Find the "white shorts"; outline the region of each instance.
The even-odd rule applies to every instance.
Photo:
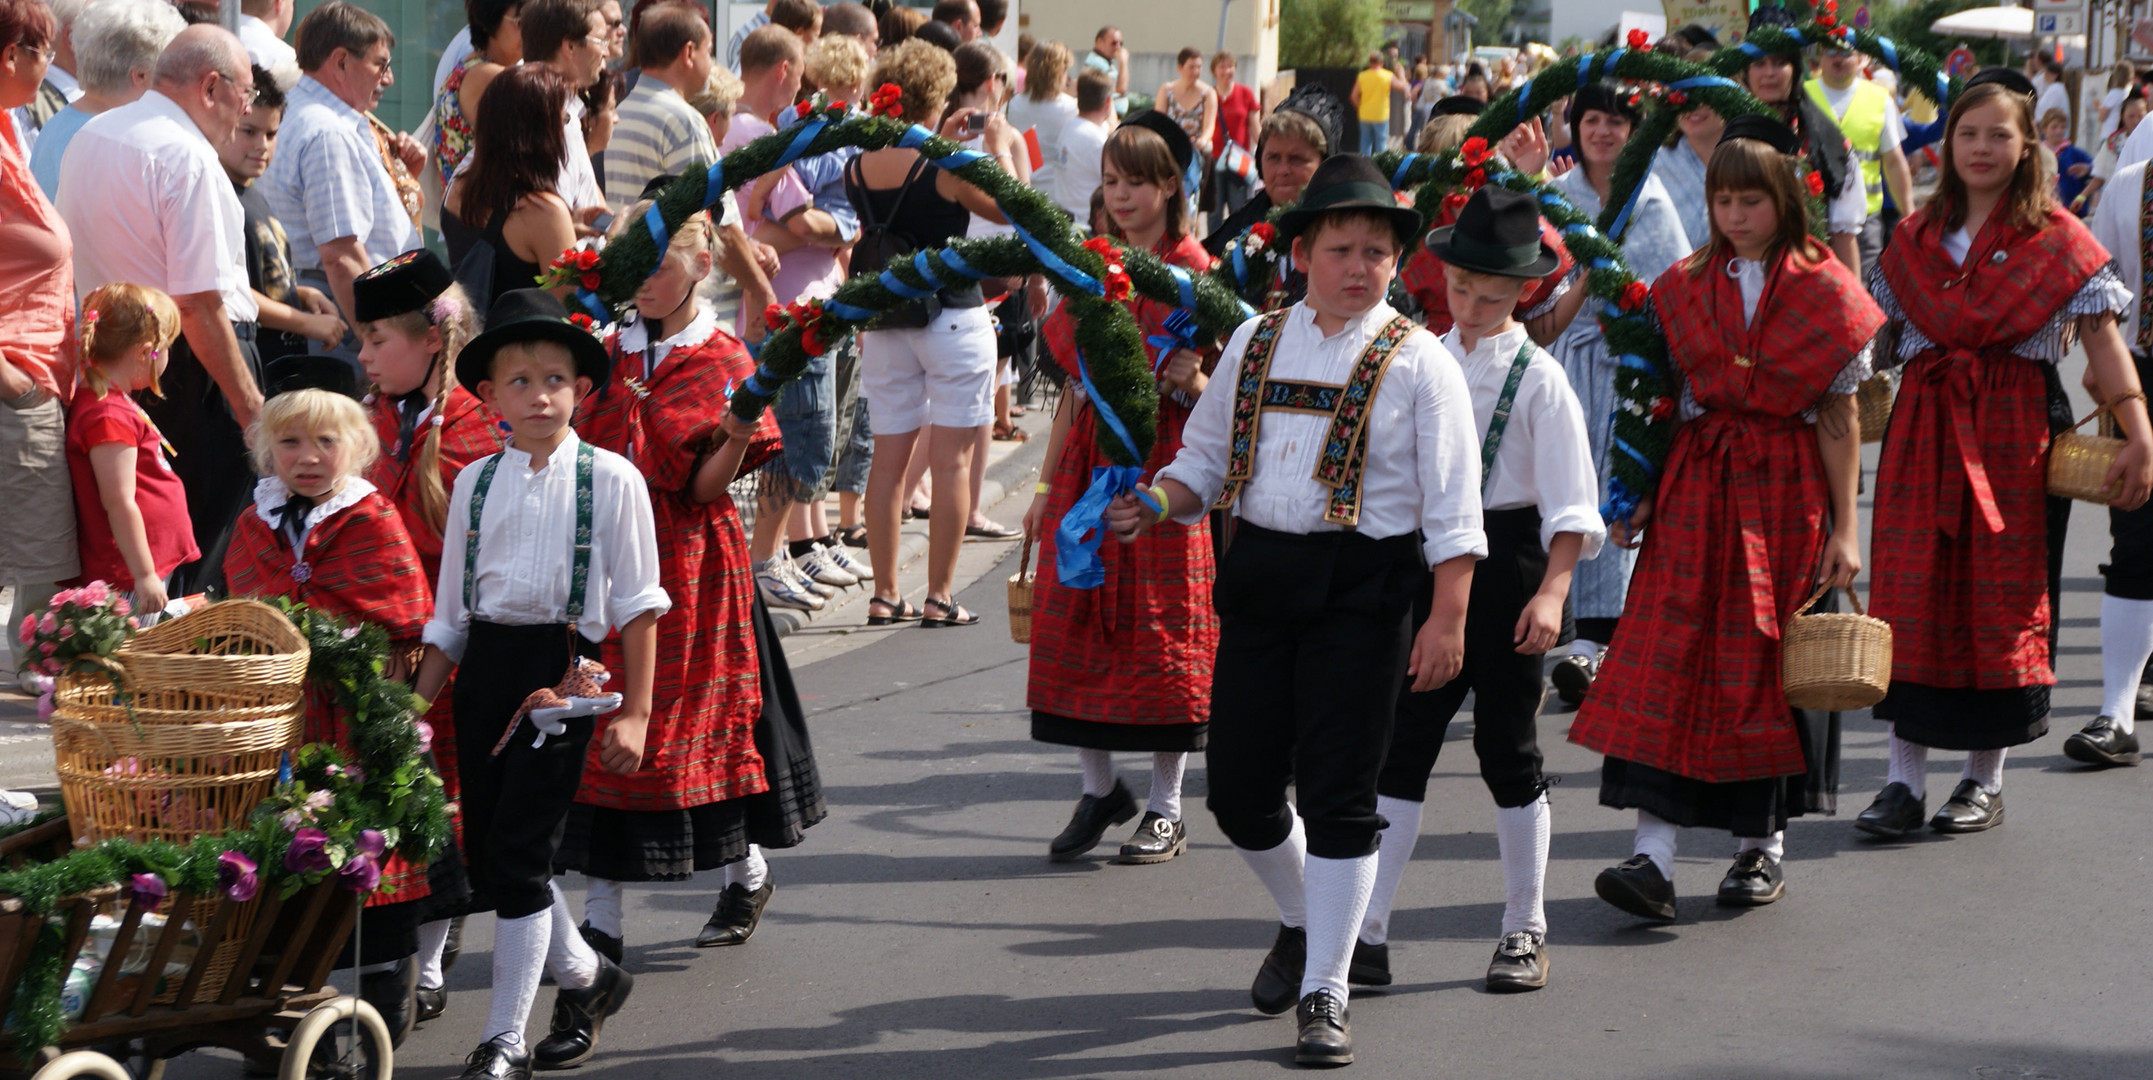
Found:
[[[914,431],[927,424],[958,429],[988,425],[992,420],[997,348],[989,309],[982,307],[946,309],[927,328],[876,330],[861,334],[860,376],[876,435],[892,435]]]

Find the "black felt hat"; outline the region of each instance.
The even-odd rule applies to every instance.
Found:
[[[353,314],[355,321],[364,323],[424,309],[456,282],[453,273],[430,251],[422,248],[398,255],[360,274],[353,282]]]
[[[288,392],[305,389],[321,389],[359,400],[362,395],[360,373],[350,361],[323,355],[299,355],[277,358],[264,366],[263,389],[265,400]]]
[[[1767,0],[1749,14],[1746,32],[1753,34],[1760,29],[1778,27],[1782,28],[1795,26],[1797,21],[1791,12],[1778,3]]]
[[[1441,99],[1432,107],[1435,115],[1445,115],[1479,116],[1484,110],[1487,104],[1479,99],[1464,95],[1451,95]]]
[[[1731,139],[1746,138],[1764,142],[1782,154],[1791,155],[1799,153],[1802,146],[1800,136],[1787,125],[1763,114],[1744,114],[1727,121],[1719,141],[1723,143]]]
[[[1533,195],[1488,183],[1477,190],[1467,201],[1453,225],[1433,230],[1428,237],[1428,252],[1445,263],[1476,272],[1519,278],[1543,278],[1560,266],[1560,255],[1543,241],[1536,201]]]
[[[1674,34],[1693,49],[1704,48],[1716,50],[1720,47],[1719,39],[1711,30],[1697,23],[1689,23]]]
[[[563,345],[572,353],[576,374],[590,378],[595,387],[605,384],[612,363],[606,349],[595,335],[573,323],[561,301],[546,291],[534,288],[514,290],[501,294],[487,314],[486,331],[466,344],[456,360],[456,377],[462,385],[475,388],[480,382],[489,380],[493,356],[502,346],[537,341],[550,341]]]
[[[1962,89],[1970,90],[1977,86],[1987,84],[1998,84],[2016,93],[2029,97],[2038,93],[2031,79],[2018,69],[2005,66],[1996,66],[1983,69],[1968,79]]]
[[[1316,168],[1303,191],[1301,201],[1281,215],[1276,224],[1279,241],[1289,241],[1325,213],[1343,210],[1371,210],[1387,215],[1403,247],[1420,228],[1421,218],[1418,211],[1398,205],[1389,180],[1371,159],[1357,154],[1338,154],[1327,158]]]
[[[1323,87],[1314,83],[1306,83],[1296,87],[1275,111],[1280,112],[1294,112],[1308,117],[1325,133],[1326,145],[1321,151],[1326,155],[1342,153],[1347,145],[1346,137],[1348,108],[1344,102]]]
[[[1130,114],[1121,121],[1122,125],[1142,127],[1158,134],[1166,143],[1176,164],[1177,171],[1186,175],[1195,157],[1195,147],[1189,136],[1179,123],[1155,109],[1146,109]]]
[[[1625,120],[1635,128],[1640,118],[1637,108],[1629,102],[1630,93],[1602,82],[1593,82],[1579,87],[1574,91],[1565,120],[1574,134],[1583,116],[1588,111],[1599,111]]]

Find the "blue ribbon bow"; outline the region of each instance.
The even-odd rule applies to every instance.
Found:
[[[1122,493],[1132,492],[1155,513],[1161,509],[1155,499],[1136,484],[1144,472],[1143,464],[1128,466],[1094,466],[1091,486],[1063,516],[1056,528],[1056,574],[1062,586],[1078,589],[1092,589],[1104,584],[1105,570],[1098,550],[1107,532],[1104,519],[1109,504]],[[1077,356],[1077,373],[1090,401],[1104,423],[1121,442],[1132,459],[1142,456],[1123,422],[1100,395],[1088,374],[1088,366],[1080,350]]]
[[[1186,309],[1177,309],[1167,315],[1163,322],[1164,333],[1151,335],[1146,338],[1146,344],[1156,350],[1153,368],[1155,374],[1161,371],[1169,356],[1177,350],[1195,348],[1198,328],[1194,313]]]

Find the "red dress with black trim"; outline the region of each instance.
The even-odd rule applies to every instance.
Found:
[[[600,741],[593,739],[577,801],[589,806],[620,811],[677,811],[760,793],[768,787],[753,731],[763,706],[758,653],[751,619],[754,594],[751,559],[736,507],[728,494],[703,505],[689,495],[695,467],[708,450],[723,439],[720,427],[731,389],[755,371],[755,363],[738,340],[719,330],[701,344],[670,349],[646,382],[640,353],[621,353],[615,337],[613,373],[605,389],[589,399],[576,431],[594,445],[621,454],[640,469],[648,481],[655,519],[662,583],[674,604],[657,625],[656,667],[643,763],[638,771],[623,777],[599,765]],[[773,416],[767,412],[742,464],[743,474],[769,459],[780,448]],[[613,672],[626,670],[618,636],[604,643],[603,661]]]
[[[1974,237],[1963,264],[1950,258],[1932,205],[1902,221],[1878,268],[1909,325],[1934,344],[1907,361],[1877,471],[1870,613],[1893,625],[1893,689],[1874,711],[1910,741],[1947,749],[1993,749],[2030,741],[2046,730],[2060,546],[2069,504],[2045,495],[2049,440],[2069,410],[2053,363],[2015,354],[2014,347],[2042,331],[2112,258],[2070,213],[2052,209],[2045,228],[2030,232],[1992,216]]]
[[[1399,285],[1422,306],[1425,326],[1439,336],[1448,332],[1454,323],[1448,308],[1445,264],[1422,244],[1417,246],[1398,273]],[[1534,282],[1523,291],[1514,311],[1520,320],[1550,300],[1575,265],[1556,229],[1542,217],[1540,241],[1558,254],[1559,260],[1556,270]],[[1454,224],[1457,211],[1445,208],[1430,228]],[[1582,288],[1585,284],[1581,281],[1572,286]]]
[[[1713,784],[1799,775],[1807,771],[1800,732],[1780,685],[1780,629],[1811,594],[1828,527],[1829,492],[1815,430],[1802,415],[1820,404],[1841,372],[1872,341],[1885,319],[1853,273],[1836,260],[1783,255],[1767,273],[1754,317],[1746,320],[1740,286],[1727,272],[1728,256],[1715,259],[1694,276],[1684,261],[1667,270],[1651,289],[1670,349],[1702,414],[1681,423],[1674,436],[1619,628],[1589,695],[1571,729],[1570,740],[1607,756]]]
[[[283,597],[349,622],[371,622],[384,628],[394,649],[414,647],[432,610],[432,595],[413,544],[393,503],[367,482],[352,476],[345,484],[366,484],[370,489],[349,506],[327,515],[306,532],[303,551],[295,556],[289,540],[250,506],[237,520],[223,567],[232,596],[266,598]],[[382,889],[367,900],[368,907],[419,899],[430,895],[427,868],[392,854],[383,864]],[[342,716],[323,691],[311,693],[304,731],[305,742],[327,742],[351,751],[351,741]]]
[[[1212,605],[1213,551],[1208,520],[1189,526],[1169,521],[1154,526],[1132,544],[1105,542],[1098,547],[1106,578],[1100,588],[1081,590],[1062,587],[1055,575],[1055,526],[1090,486],[1093,467],[1111,464],[1097,446],[1101,426],[1097,410],[1087,401],[1075,401],[1059,461],[1052,464],[1043,535],[1039,541],[1027,703],[1032,710],[1034,739],[1094,749],[1184,751],[1202,747],[1220,625]],[[1191,405],[1166,392],[1159,399],[1155,440],[1141,482],[1148,484],[1177,455]],[[1074,374],[1078,364],[1074,320],[1064,306],[1044,323],[1044,341],[1058,363]],[[1153,250],[1169,263],[1201,274],[1211,263],[1197,239],[1186,237]],[[1141,297],[1127,301],[1145,336],[1162,334],[1173,305]]]

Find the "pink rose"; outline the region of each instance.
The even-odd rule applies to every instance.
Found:
[[[85,602],[94,606],[100,606],[111,600],[112,592],[109,585],[102,580],[90,582],[82,591]]]
[[[431,752],[434,736],[434,730],[431,724],[422,719],[415,722],[419,740],[419,752],[423,754]]]
[[[49,634],[57,632],[59,624],[58,620],[54,614],[48,611],[39,622],[39,631]]]
[[[117,614],[123,616],[130,614],[132,610],[130,600],[125,596],[121,596],[116,599],[114,609]]]
[[[32,642],[38,626],[38,621],[36,615],[25,615],[19,630],[18,637],[20,642],[26,645]]]
[[[40,646],[42,654],[48,657],[52,656],[57,650],[56,643],[51,641],[42,642]]]
[[[74,636],[77,628],[71,623],[63,625],[60,629],[58,636],[63,641],[70,639]]]

